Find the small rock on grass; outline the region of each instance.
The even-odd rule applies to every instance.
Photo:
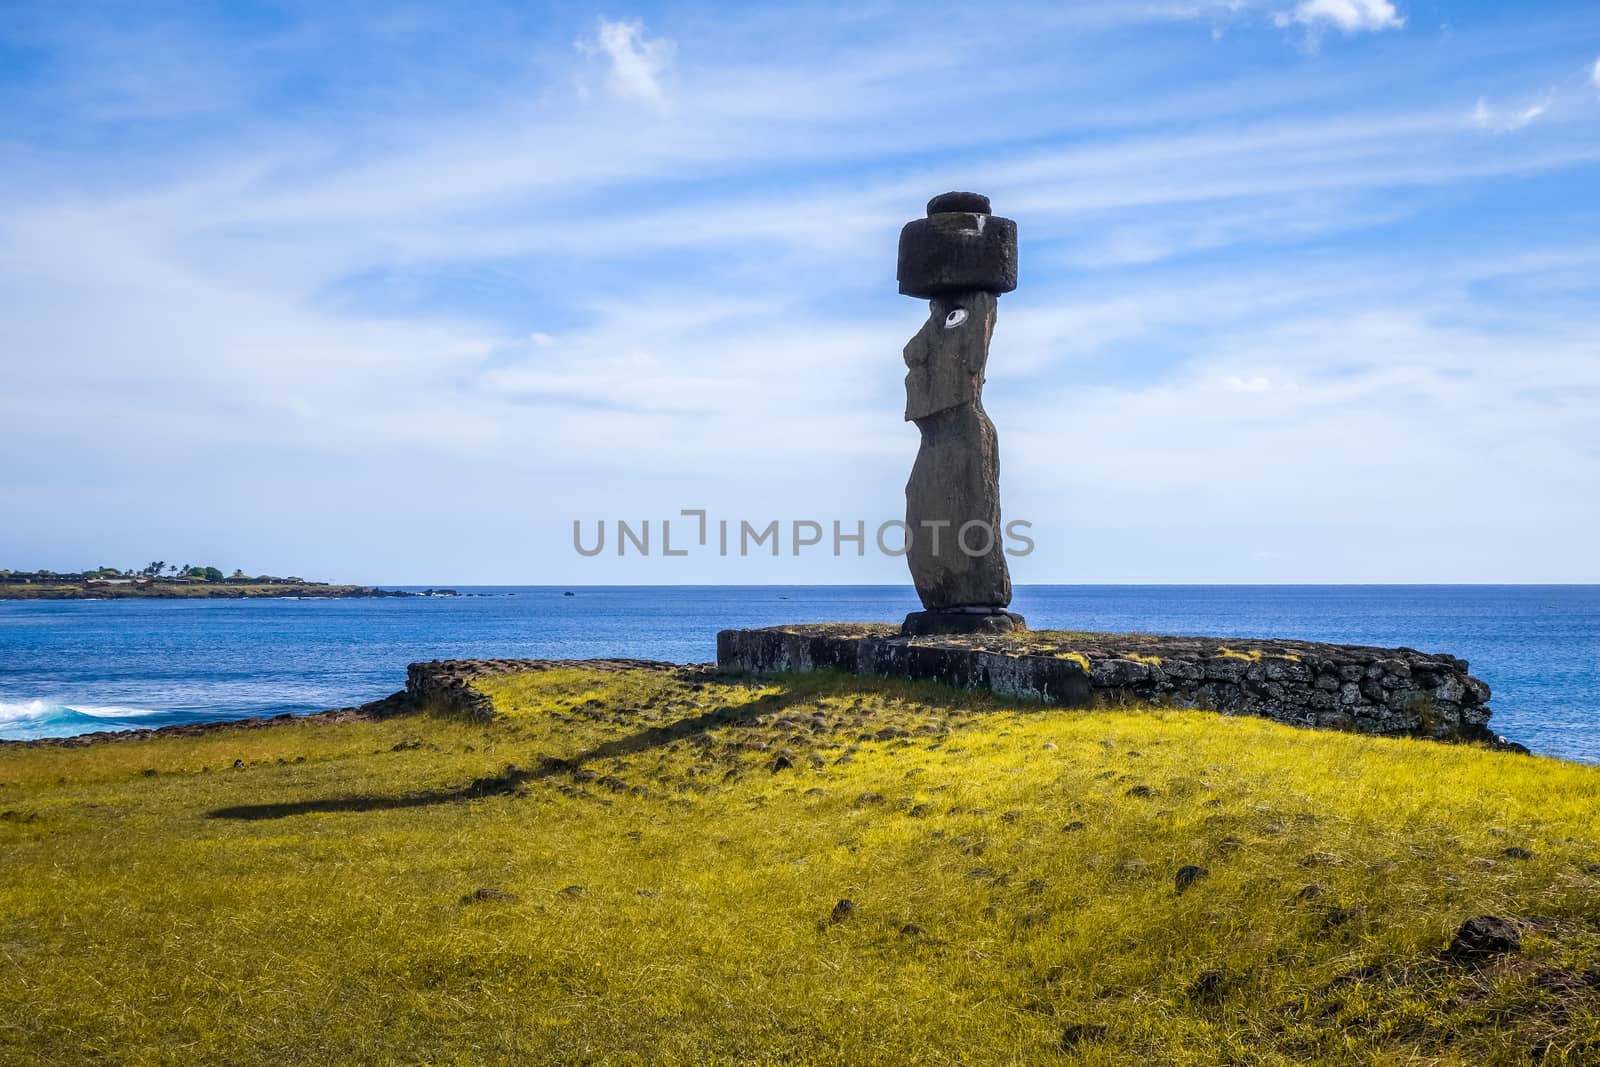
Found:
[[[858,908],[854,901],[844,897],[836,903],[830,914],[830,923],[836,924],[844,921],[854,915]]]
[[[1528,860],[1533,859],[1535,854],[1530,850],[1526,848],[1518,846],[1512,846],[1502,850],[1501,855],[1506,858],[1516,860]]]
[[[1189,864],[1179,868],[1175,876],[1175,887],[1178,893],[1182,893],[1201,880],[1209,876],[1209,869],[1199,865]]]
[[[484,902],[504,903],[511,904],[517,903],[521,900],[517,895],[497,888],[489,887],[481,887],[462,898],[462,903],[466,904]]]
[[[1188,994],[1191,1000],[1201,1003],[1216,1003],[1223,999],[1230,981],[1225,971],[1212,969],[1203,971],[1190,983]]]
[[[559,890],[559,894],[568,897],[578,897],[583,895],[587,891],[583,885],[569,885]]]
[[[1068,1050],[1087,1042],[1095,1042],[1103,1039],[1107,1032],[1107,1028],[1104,1024],[1084,1023],[1077,1023],[1066,1026],[1063,1030],[1060,1042],[1062,1049]]]
[[[1520,932],[1512,921],[1502,917],[1485,915],[1468,919],[1459,927],[1443,955],[1446,959],[1456,962],[1471,962],[1485,959],[1498,955],[1521,953]]]

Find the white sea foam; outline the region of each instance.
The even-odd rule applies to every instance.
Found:
[[[112,719],[136,718],[161,713],[155,710],[134,707],[84,704],[69,704],[58,701],[36,699],[22,702],[0,701],[0,724],[25,724],[73,715]]]
[[[113,704],[66,704],[60,701],[0,701],[0,740],[25,741],[31,737],[55,737],[86,733],[99,729],[129,729],[145,718],[162,713],[145,707],[125,707]],[[101,727],[95,723],[107,723]]]

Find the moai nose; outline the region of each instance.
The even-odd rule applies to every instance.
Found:
[[[991,215],[989,198],[973,192],[949,192],[933,197],[927,204],[927,217],[907,223],[900,234],[897,273],[900,293],[927,300],[944,294],[977,290],[999,293],[1012,291],[1017,285],[1017,240],[1014,220]]]

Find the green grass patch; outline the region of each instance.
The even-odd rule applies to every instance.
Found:
[[[428,716],[339,725],[299,724],[154,741],[0,751],[0,1063],[277,1063],[1396,1064],[1595,1063],[1600,1047],[1600,769],[1460,747],[1297,730],[1256,719],[1160,709],[1072,711],[919,685],[815,674],[751,683],[669,672],[565,670],[493,677],[480,683],[503,714],[487,727]],[[1524,952],[1467,968],[1437,958],[1459,923],[1480,913],[1524,918]],[[1208,870],[1180,893],[1175,878],[1185,864]]]

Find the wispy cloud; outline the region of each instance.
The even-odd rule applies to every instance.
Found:
[[[1482,129],[1497,133],[1513,132],[1524,128],[1538,120],[1549,111],[1554,94],[1548,95],[1532,103],[1508,109],[1498,109],[1490,107],[1484,98],[1479,98],[1470,116],[1472,124]]]
[[[1406,21],[1389,0],[1302,0],[1291,10],[1279,13],[1275,19],[1281,27],[1297,23],[1314,28],[1332,26],[1347,34],[1401,29]]]
[[[579,42],[579,50],[602,56],[608,62],[607,85],[617,97],[661,104],[665,99],[662,78],[674,52],[673,41],[648,37],[642,20],[609,20],[602,16],[599,20],[596,37]]]

